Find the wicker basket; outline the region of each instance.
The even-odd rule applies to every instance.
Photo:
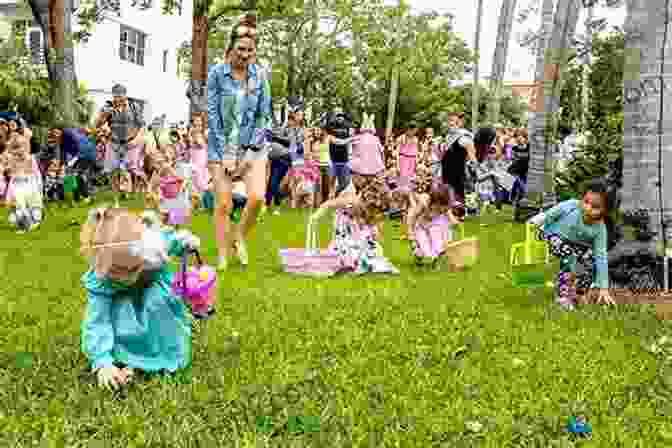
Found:
[[[444,255],[449,265],[452,269],[460,270],[474,266],[478,259],[480,251],[480,239],[473,237],[465,238],[464,228],[464,224],[460,224],[460,239],[458,240],[447,243],[444,248]]]

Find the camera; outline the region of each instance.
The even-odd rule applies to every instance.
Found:
[[[329,134],[334,136],[339,139],[347,139],[350,135],[350,129],[353,125],[353,119],[349,114],[341,112],[332,112],[327,114],[323,118],[324,126]]]

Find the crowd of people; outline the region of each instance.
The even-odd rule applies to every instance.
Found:
[[[178,125],[167,130],[147,126],[128,100],[124,86],[114,85],[113,98],[97,115],[94,129],[76,129],[53,125],[44,155],[30,152],[31,132],[26,122],[0,122],[4,200],[11,209],[10,218],[19,231],[33,230],[41,223],[44,200],[62,200],[65,192],[90,201],[96,176],[109,176],[117,204],[93,208],[81,230],[81,252],[90,264],[81,280],[89,298],[82,330],[82,348],[102,385],[116,387],[128,383],[136,372],[174,372],[191,364],[191,324],[215,315],[214,301],[191,315],[173,287],[173,276],[167,266],[170,258],[200,249],[200,239],[189,231],[190,218],[199,210],[213,212],[218,255],[216,270],[221,276],[228,270],[230,254],[234,251],[243,267],[249,264],[246,240],[265,213],[279,214],[282,202],[288,199],[290,207],[309,209],[311,229],[330,209],[335,211],[331,244],[326,251],[332,273],[400,273],[385,255],[381,237],[385,216],[399,216],[404,224],[403,237],[410,241],[409,254],[417,262],[429,260],[433,265],[446,257],[446,245],[453,240],[453,226],[494,206],[496,213],[504,201],[515,201],[524,194],[529,158],[526,130],[481,128],[475,134],[464,128],[464,113],[448,113],[442,136],[433,129],[414,125],[385,139],[376,130],[373,116],[366,115],[360,125],[347,113],[337,112],[322,114],[318,128],[306,127],[303,98],[290,97],[286,122],[275,127],[272,110],[269,74],[255,64],[257,38],[254,18],[247,16],[234,28],[225,61],[211,69],[208,78],[208,114],[194,114],[188,125]],[[567,308],[574,306],[576,286],[572,277],[578,256],[586,254],[585,243],[592,244],[596,284],[602,301],[609,302],[607,287],[605,218],[609,207],[603,186],[595,183],[580,200],[567,201],[532,219],[562,262],[556,301]],[[121,206],[129,196],[144,196],[146,210],[141,215]]]

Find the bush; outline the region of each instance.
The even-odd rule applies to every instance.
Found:
[[[0,64],[0,111],[8,111],[17,110],[26,119],[33,130],[36,141],[44,143],[46,139],[46,130],[53,122],[59,111],[58,105],[54,103],[52,89],[49,80],[44,78],[42,67],[29,64],[22,57],[8,57],[6,63]],[[84,127],[89,123],[93,110],[93,103],[88,97],[86,89],[80,84],[74,102],[75,121],[74,125]]]

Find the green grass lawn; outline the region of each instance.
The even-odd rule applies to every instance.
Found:
[[[86,301],[79,280],[87,265],[77,254],[79,227],[68,225],[72,218],[83,220],[87,209],[53,210],[36,233],[17,236],[6,223],[6,212],[0,213],[1,265],[0,302],[0,446],[15,447],[256,447],[260,446],[317,447],[530,447],[573,446],[563,429],[571,414],[585,414],[593,427],[594,438],[579,445],[589,447],[672,447],[672,370],[667,370],[667,348],[649,348],[671,330],[643,306],[613,309],[588,307],[576,312],[564,312],[552,305],[552,290],[530,291],[512,287],[507,276],[509,246],[523,237],[523,229],[500,214],[487,228],[470,221],[467,233],[478,233],[481,240],[481,261],[472,271],[456,274],[436,272],[413,266],[405,243],[393,239],[399,232],[390,221],[385,228],[384,251],[402,271],[402,276],[317,279],[291,277],[281,272],[277,253],[280,248],[304,246],[305,211],[291,211],[264,219],[249,244],[250,266],[245,272],[236,264],[221,279],[217,315],[194,339],[192,379],[190,383],[156,378],[137,382],[120,394],[99,390],[85,373],[86,363],[80,349],[79,327]],[[211,217],[199,215],[192,228],[202,239],[206,258],[214,263],[216,251]],[[239,353],[227,341],[234,330],[242,335]],[[329,219],[323,221],[322,244],[327,244]]]

